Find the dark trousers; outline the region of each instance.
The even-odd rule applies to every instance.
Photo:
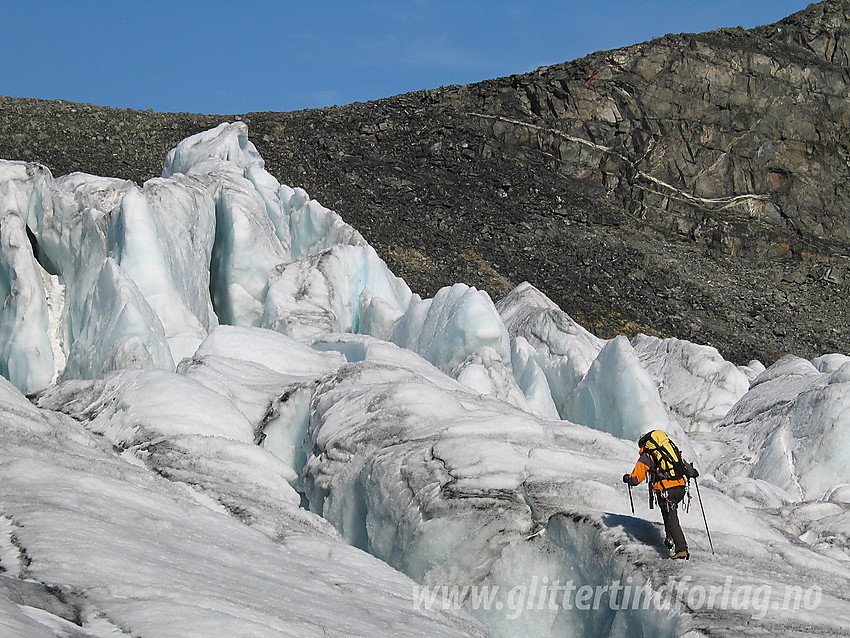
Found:
[[[678,504],[682,501],[685,495],[685,487],[681,486],[668,489],[663,492],[658,492],[657,495],[658,504],[661,511],[667,537],[673,539],[676,552],[687,551],[688,547],[678,519],[677,508]],[[662,496],[666,492],[667,497]]]

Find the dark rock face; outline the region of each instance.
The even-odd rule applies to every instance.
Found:
[[[662,38],[518,76],[403,95],[369,103],[290,113],[255,113],[242,116],[270,171],[285,183],[300,185],[359,229],[410,287],[427,296],[453,281],[466,281],[499,298],[524,279],[532,282],[578,320],[602,336],[640,331],[674,335],[717,346],[725,356],[741,363],[755,356],[769,363],[788,351],[807,356],[848,349],[850,308],[850,0],[828,0],[768,26]],[[0,157],[43,161],[57,174],[78,170],[139,180],[158,175],[165,152],[180,139],[229,117],[130,111],[67,103],[0,98]]]

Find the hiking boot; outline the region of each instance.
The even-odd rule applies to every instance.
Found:
[[[665,538],[664,543],[665,547],[669,550],[672,550],[674,546],[674,542],[673,538],[668,536],[669,537]]]
[[[677,552],[670,557],[673,559],[689,560],[690,556],[688,551],[687,550],[684,550]]]

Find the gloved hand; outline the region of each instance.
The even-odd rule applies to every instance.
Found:
[[[631,484],[631,475],[629,474],[624,474],[623,477],[623,482],[627,484]]]
[[[686,463],[686,475],[690,478],[697,478],[699,475],[699,473],[693,465],[692,463]]]

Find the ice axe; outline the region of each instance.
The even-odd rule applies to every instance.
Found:
[[[699,488],[698,483],[696,478],[693,478],[695,484],[699,502],[704,521],[708,539],[711,548],[712,554],[715,554],[707,522],[707,520],[702,501]]]

